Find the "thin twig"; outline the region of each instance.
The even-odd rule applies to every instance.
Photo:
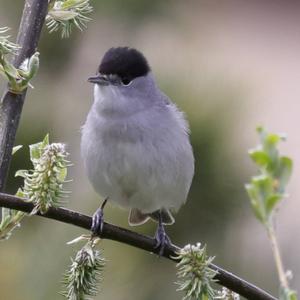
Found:
[[[218,271],[217,275],[215,277],[219,284],[230,289],[231,290],[250,300],[275,300],[277,299],[263,290],[225,270],[217,266],[212,264],[211,268]],[[108,223],[104,223],[102,238],[113,240],[139,248],[149,252],[158,254],[159,250],[155,247],[156,243],[154,239]],[[62,208],[50,208],[47,213],[43,215],[38,215],[48,218],[71,224],[85,229],[90,230],[92,222],[91,217],[85,215],[77,212]],[[0,206],[29,213],[33,208],[33,204],[28,202],[24,202],[21,198],[8,194],[0,193]],[[175,262],[174,256],[179,249],[179,247],[175,245],[166,246],[163,256]]]
[[[23,105],[26,95],[26,89],[20,94],[14,94],[7,88],[2,97],[0,107],[0,187],[0,191],[4,190],[6,180],[11,157],[12,150],[22,110]],[[21,46],[17,56],[15,56],[13,63],[15,67],[18,67],[26,58],[31,57],[36,50],[40,36],[40,34],[47,12],[48,4],[48,0],[26,0],[20,25],[16,43]]]
[[[274,228],[272,221],[270,221],[270,223],[266,226],[267,230],[267,233],[270,241],[273,254],[276,265],[277,270],[279,277],[280,283],[284,289],[289,289],[289,286],[288,281],[286,277],[286,273],[285,273],[281,257],[278,243],[277,238],[275,233]]]

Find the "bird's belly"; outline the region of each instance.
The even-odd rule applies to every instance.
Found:
[[[86,158],[86,167],[89,178],[95,190],[104,197],[109,197],[110,202],[115,203],[124,208],[131,207],[141,208],[145,206],[151,210],[152,209],[151,205],[144,203],[145,202],[153,202],[149,199],[148,201],[143,194],[143,186],[140,186],[138,178],[144,178],[150,176],[149,170],[143,170],[139,160],[144,159],[140,156],[139,145],[134,143],[128,143],[120,142],[110,143],[99,141],[97,146],[98,152],[88,151]],[[141,198],[139,202],[135,200],[137,197]]]
[[[114,203],[124,208],[137,208],[141,211],[146,213],[155,211],[163,207],[176,209],[185,201],[186,193],[181,184],[176,182],[172,169],[167,168],[160,163],[158,164],[148,153],[143,144],[139,143],[125,143],[121,142],[112,144],[103,144],[102,142],[97,145],[98,152],[88,151],[86,158],[86,167],[89,178],[95,190],[104,197],[109,197],[109,202]]]
[[[95,190],[103,197],[109,197],[109,201],[125,208],[136,208],[145,213],[152,212],[162,208],[170,208],[176,210],[185,202],[190,185],[193,173],[193,157],[190,146],[183,152],[182,148],[188,141],[187,139],[181,140],[180,136],[175,138],[167,132],[163,135],[152,134],[151,130],[143,131],[137,126],[116,126],[118,127],[107,126],[103,123],[98,126],[85,126],[83,131],[81,149],[87,174]]]

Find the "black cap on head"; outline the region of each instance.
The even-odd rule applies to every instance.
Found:
[[[112,74],[116,74],[122,79],[120,80],[129,82],[135,78],[140,76],[144,76],[151,70],[146,59],[141,52],[135,49],[127,47],[118,47],[116,48],[110,48],[105,54],[103,58],[99,67],[99,73],[107,75]]]

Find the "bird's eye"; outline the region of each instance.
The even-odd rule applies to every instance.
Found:
[[[124,78],[121,80],[123,85],[126,86],[131,85],[129,84],[133,81],[127,78]]]

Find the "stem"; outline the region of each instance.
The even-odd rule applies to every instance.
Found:
[[[278,300],[263,290],[227,271],[211,263],[209,267],[218,272],[215,277],[217,283],[233,291],[250,300]],[[101,234],[101,238],[113,240],[142,249],[151,253],[159,254],[160,249],[156,247],[156,242],[154,238],[142,235],[118,226],[104,222],[103,230]],[[37,215],[48,218],[75,225],[85,229],[90,230],[92,223],[92,218],[77,212],[62,208],[56,208],[52,207],[42,216],[39,212]],[[9,208],[29,213],[33,210],[34,207],[32,203],[26,202],[22,198],[8,194],[0,193],[0,206]],[[177,262],[175,258],[176,254],[180,249],[177,245],[166,245],[164,250],[163,257],[171,260]]]
[[[11,157],[12,150],[24,102],[26,95],[26,89],[20,94],[15,94],[11,92],[7,88],[2,97],[0,105],[0,183],[0,191],[4,190]],[[15,67],[18,67],[26,58],[31,57],[36,50],[40,36],[41,30],[47,13],[48,5],[48,0],[26,0],[20,25],[17,39],[17,43],[22,47],[14,59],[13,63]]]
[[[20,222],[26,215],[25,213],[19,211],[15,216],[11,218],[9,222],[2,231],[1,229],[0,232],[0,240],[6,238],[4,237],[12,231]],[[3,214],[2,216],[2,221],[3,219]]]
[[[279,276],[279,280],[281,285],[284,289],[289,289],[288,281],[284,270],[283,263],[281,257],[277,238],[274,230],[274,226],[272,221],[271,219],[267,225],[266,225],[268,237],[270,241],[273,254],[277,270]]]

